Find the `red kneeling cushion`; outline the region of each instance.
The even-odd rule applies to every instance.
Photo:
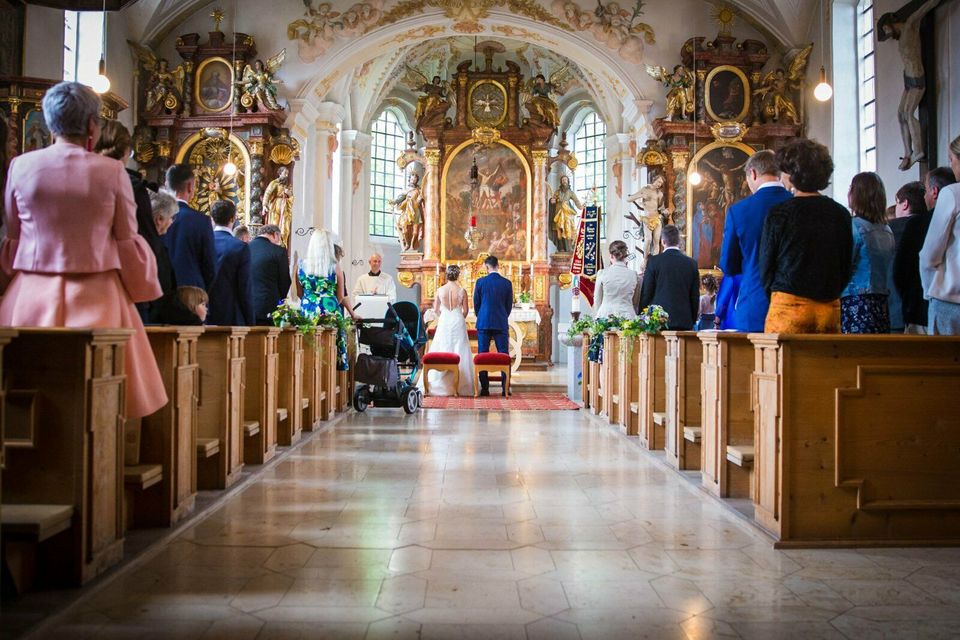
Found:
[[[478,333],[476,329],[468,329],[468,338],[469,340],[473,340],[477,339],[478,335]]]
[[[423,364],[460,364],[460,357],[458,354],[446,352],[431,352],[426,354],[425,354],[422,360]]]
[[[494,352],[489,352],[485,353],[479,353],[474,358],[474,365],[506,365],[508,366],[512,364],[512,360],[509,354]]]

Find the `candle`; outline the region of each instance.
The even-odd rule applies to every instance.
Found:
[[[579,295],[575,295],[572,299],[571,312],[576,313],[581,311],[581,301]]]
[[[440,268],[439,262],[436,266],[436,276],[439,280]]]
[[[476,216],[471,216],[470,221],[470,226],[472,227],[476,227],[477,225],[476,220]]]

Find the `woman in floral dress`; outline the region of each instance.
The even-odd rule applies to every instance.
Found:
[[[337,370],[349,370],[349,361],[346,330],[340,321],[344,316],[344,310],[351,318],[356,319],[346,290],[344,276],[339,262],[343,255],[342,248],[336,244],[328,231],[320,229],[314,232],[311,237],[306,256],[301,262],[298,272],[298,282],[302,290],[301,297],[301,310],[304,314],[312,316],[337,316]]]

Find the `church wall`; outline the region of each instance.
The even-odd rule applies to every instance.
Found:
[[[960,58],[960,3],[955,0],[937,9],[936,31],[938,68],[937,75],[939,92],[937,110],[940,115],[938,126],[938,155],[937,164],[943,166],[949,164],[947,155],[950,141],[960,134]]]
[[[63,45],[64,11],[28,4],[26,14],[26,26],[24,38],[24,52],[23,75],[30,77],[57,80],[63,77]]]

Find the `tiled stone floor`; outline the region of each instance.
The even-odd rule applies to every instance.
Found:
[[[771,542],[611,429],[576,412],[536,413],[477,413],[430,411],[408,419],[397,409],[352,416],[312,440],[136,570],[128,572],[85,599],[46,638],[425,638],[582,639],[649,638],[956,638],[960,632],[960,549],[773,551]]]

